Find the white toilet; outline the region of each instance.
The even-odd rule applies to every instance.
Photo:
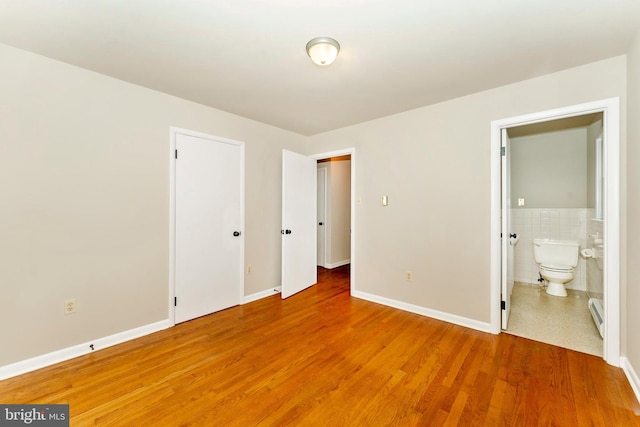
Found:
[[[551,295],[565,297],[568,295],[564,284],[570,281],[574,278],[574,269],[578,264],[579,243],[574,241],[561,241],[542,239],[533,239],[535,261],[539,264],[539,273],[548,283],[546,292]]]

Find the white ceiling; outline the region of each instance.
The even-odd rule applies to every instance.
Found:
[[[0,0],[0,42],[298,133],[311,135],[625,53],[640,27],[640,0],[225,0]],[[342,47],[336,63],[324,69],[314,65],[306,55],[305,44],[317,35],[336,38]]]

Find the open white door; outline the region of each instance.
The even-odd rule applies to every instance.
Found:
[[[282,178],[283,182],[282,205],[282,280],[281,295],[283,299],[314,285],[317,281],[317,271],[316,267],[317,259],[317,232],[316,228],[317,204],[317,164],[316,160],[287,150],[283,150],[283,167]]]
[[[326,176],[327,168],[318,168],[317,171],[317,265],[324,268],[326,261],[325,255],[326,249],[326,231],[327,227],[326,214]]]
[[[513,247],[511,243],[510,213],[511,207],[510,172],[510,143],[506,128],[501,129],[501,237],[501,303],[502,307],[501,328],[506,331],[510,313],[510,299],[514,284],[513,277]]]

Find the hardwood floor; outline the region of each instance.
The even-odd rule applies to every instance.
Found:
[[[70,403],[71,426],[105,425],[122,426],[254,426],[386,426],[439,425],[490,426],[640,426],[640,408],[622,371],[608,365],[600,358],[506,334],[491,335],[349,297],[348,266],[333,270],[319,270],[319,284],[284,301],[277,295],[187,322],[151,335],[34,372],[0,382],[0,403]]]

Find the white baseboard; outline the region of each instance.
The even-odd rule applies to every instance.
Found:
[[[350,259],[346,259],[335,263],[326,263],[324,267],[324,268],[331,269],[339,267],[350,264]]]
[[[362,299],[399,309],[450,323],[470,328],[476,330],[490,333],[492,326],[488,323],[481,322],[471,319],[415,305],[359,291],[352,291],[352,296]]]
[[[267,297],[277,294],[281,292],[281,286],[277,286],[277,287],[269,289],[256,293],[249,295],[244,297],[243,304],[246,304]]]
[[[625,357],[621,357],[620,360],[622,368],[630,384],[639,403],[640,403],[640,379],[627,358]]]
[[[0,380],[9,378],[49,366],[58,363],[102,349],[150,334],[173,326],[169,320],[165,320],[146,325],[126,331],[73,346],[0,367]]]

